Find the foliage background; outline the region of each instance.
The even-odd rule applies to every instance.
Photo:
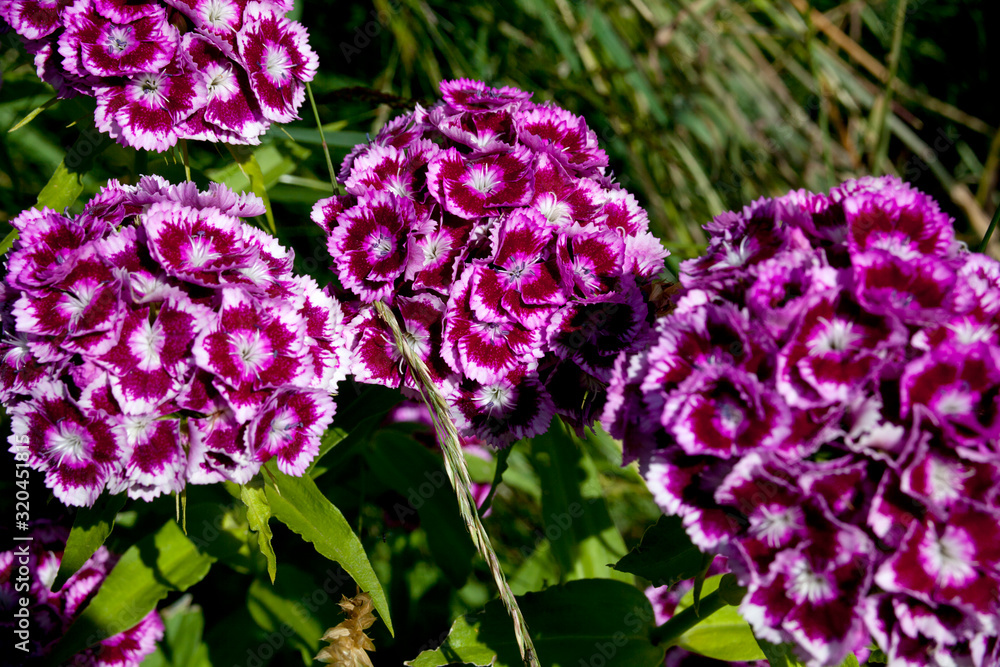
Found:
[[[977,243],[998,203],[1000,72],[991,65],[986,45],[1000,8],[988,0],[909,0],[900,25],[895,1],[869,2],[734,0],[473,0],[382,0],[334,3],[305,0],[295,8],[320,56],[321,68],[313,87],[335,162],[399,110],[435,100],[440,79],[466,77],[519,87],[585,116],[610,155],[613,172],[649,211],[655,230],[678,259],[696,255],[705,241],[700,226],[718,212],[800,187],[821,191],[847,178],[875,171],[896,173],[938,199],[956,219],[962,239]],[[494,598],[490,575],[473,554],[447,484],[422,497],[421,485],[441,472],[429,434],[410,425],[378,426],[396,397],[390,392],[342,386],[337,427],[351,433],[324,457],[316,483],[357,529],[389,597],[397,637],[375,626],[376,665],[397,665],[441,641],[453,618]],[[168,597],[168,643],[150,665],[299,664],[317,651],[322,630],[339,622],[338,594],[355,592],[349,582],[322,596],[323,583],[341,581],[337,568],[273,521],[278,583],[271,590],[263,557],[248,538],[245,512],[225,488],[190,488],[188,531],[224,554],[209,576],[183,596]],[[620,469],[620,450],[606,437],[591,435],[580,449],[559,438],[517,446],[486,524],[516,594],[584,576],[618,576],[606,568],[634,545],[659,514],[634,468]],[[36,77],[29,59],[10,33],[0,36],[0,235],[10,231],[6,221],[31,204],[63,159],[78,168],[85,190],[76,207],[111,177],[132,183],[140,172],[183,178],[179,152],[139,154],[86,132],[94,101],[62,100],[13,134],[6,130],[53,95]],[[314,120],[307,103],[301,121],[271,131],[256,150],[282,242],[296,249],[296,269],[327,283],[329,258],[307,213],[314,202],[332,191]],[[174,515],[172,497],[149,504],[128,502],[109,543],[121,551]],[[221,180],[241,189],[251,185],[224,146],[191,144],[190,159],[195,181]],[[290,622],[296,633],[265,658],[261,649],[281,622]],[[579,502],[587,519],[544,537]],[[42,478],[34,476],[34,513],[58,514],[56,503],[40,509]],[[490,481],[494,465],[470,460],[476,481]],[[891,87],[891,114],[872,113]],[[893,78],[892,41],[898,29],[901,46]]]

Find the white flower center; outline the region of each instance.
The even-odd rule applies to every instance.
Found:
[[[151,424],[157,419],[152,415],[140,415],[142,416],[124,417],[123,426],[126,436],[127,441],[131,444],[136,445],[145,442],[149,437],[147,433]]]
[[[278,445],[285,442],[291,438],[295,429],[302,426],[302,422],[298,420],[297,416],[290,410],[285,410],[275,416],[271,423],[267,437],[269,444]]]
[[[190,237],[190,243],[185,260],[188,265],[193,268],[200,268],[211,261],[220,258],[221,254],[213,250],[211,240],[200,235],[195,235]]]
[[[4,362],[16,369],[20,370],[30,358],[31,356],[27,340],[27,334],[22,332],[18,332],[16,337],[8,337],[4,338],[3,343],[12,347],[4,354]]]
[[[932,526],[925,536],[919,548],[920,555],[927,572],[934,575],[939,586],[961,586],[976,578],[973,540],[967,532],[954,526],[947,526],[943,535],[938,535],[936,529]]]
[[[84,312],[93,301],[98,289],[98,285],[91,283],[82,283],[72,292],[68,293],[68,299],[65,306],[73,325],[83,316]]]
[[[64,422],[60,422],[55,433],[50,433],[48,439],[48,451],[53,458],[58,456],[57,464],[61,466],[65,457],[69,456],[76,461],[86,460],[87,448],[90,438],[86,432],[80,432],[80,427],[75,424],[68,425]]]
[[[957,500],[963,497],[963,489],[965,480],[975,475],[974,471],[959,464],[951,465],[932,456],[928,461],[927,480],[931,496],[935,501],[944,502]]]
[[[801,509],[797,507],[781,508],[773,509],[764,505],[757,514],[750,517],[750,534],[764,542],[769,548],[777,548],[784,542],[784,538],[792,531],[799,529],[803,526]]]
[[[469,172],[469,185],[478,192],[484,195],[488,195],[496,189],[500,182],[499,175],[493,171],[489,165],[482,164],[472,166]]]
[[[473,397],[473,400],[480,409],[485,409],[487,414],[491,414],[495,408],[504,411],[509,408],[513,401],[512,390],[499,384],[490,386],[483,387],[477,391]]]
[[[553,223],[561,224],[570,220],[570,210],[568,205],[558,200],[554,193],[546,193],[538,198],[535,203],[535,208],[546,217],[547,220]]]
[[[854,331],[852,323],[841,319],[828,320],[824,318],[819,318],[819,322],[825,326],[824,331],[807,343],[810,356],[817,356],[833,352],[839,352],[849,350],[862,336]]]
[[[229,335],[230,343],[235,357],[242,362],[244,375],[250,375],[255,374],[268,358],[272,357],[270,344],[258,332],[250,333],[242,332]]]
[[[942,415],[956,415],[967,414],[973,411],[972,398],[968,392],[955,387],[951,387],[940,392],[935,398],[935,407],[937,412]]]
[[[392,238],[387,234],[383,232],[376,232],[370,239],[370,250],[374,257],[379,260],[383,259],[391,253],[393,248]]]
[[[238,90],[236,78],[230,68],[226,66],[213,65],[207,72],[207,93],[210,100],[218,98],[221,101],[228,101]]]
[[[285,82],[290,76],[292,62],[287,50],[280,46],[276,45],[271,45],[266,47],[263,66],[269,77],[274,81],[280,84]]]
[[[804,559],[797,562],[792,570],[789,591],[793,598],[799,601],[806,601],[813,603],[829,600],[834,591],[828,576],[814,572]]]
[[[143,322],[130,338],[129,343],[130,350],[139,360],[138,367],[145,371],[155,370],[161,366],[160,356],[166,340],[166,335],[158,321],[152,325],[148,320]]]
[[[126,51],[133,43],[131,26],[113,26],[108,31],[106,35],[106,44],[108,53],[112,55],[119,55]]]
[[[748,246],[749,237],[744,237],[741,241],[739,247],[735,248],[727,242],[725,245],[725,258],[710,267],[710,270],[742,267],[750,257],[752,251]]]
[[[210,26],[216,29],[225,29],[230,28],[237,18],[236,6],[226,0],[208,0],[202,7],[201,14],[204,21]]]

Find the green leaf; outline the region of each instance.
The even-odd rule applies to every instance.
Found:
[[[725,606],[719,610],[703,619],[679,638],[677,645],[687,650],[719,660],[734,662],[758,660],[766,658],[758,644],[749,625],[739,614],[735,606]],[[716,575],[705,580],[702,594],[707,595],[718,589],[719,583],[724,575]],[[693,591],[689,591],[679,602],[675,614],[693,605],[694,596]]]
[[[271,507],[272,515],[315,547],[316,551],[325,557],[339,563],[361,588],[371,595],[374,605],[390,632],[393,633],[386,596],[360,541],[340,511],[320,491],[311,477],[293,477],[280,472],[272,459],[264,466],[275,482],[275,487],[266,484],[266,495]]]
[[[3,240],[0,244],[0,256],[4,255],[9,251],[13,244],[18,238],[18,233],[17,229],[12,229]]]
[[[365,449],[365,456],[370,468],[381,482],[401,495],[407,502],[398,502],[391,512],[395,512],[395,518],[402,520],[415,509],[427,534],[428,546],[435,560],[456,588],[460,588],[468,579],[476,551],[460,514],[457,498],[444,469],[443,457],[431,451],[409,436],[397,431],[384,430],[374,437],[374,446]]]
[[[176,604],[160,613],[164,623],[164,636],[153,653],[142,662],[142,667],[213,667],[209,657],[209,648],[203,639],[204,619],[202,610],[198,605],[191,606],[189,595],[181,598],[180,602],[185,604],[179,609]]]
[[[83,177],[91,169],[95,157],[113,142],[105,135],[97,131],[91,122],[81,127],[81,131],[73,145],[67,152],[50,179],[39,194],[35,208],[47,207],[59,212],[73,204],[84,189]]]
[[[26,125],[42,112],[52,106],[58,101],[58,97],[54,96],[30,112],[20,121],[8,130],[8,133],[12,133]]]
[[[680,581],[695,577],[703,570],[703,554],[690,541],[683,527],[680,517],[674,516],[661,516],[655,524],[646,530],[639,545],[615,564],[614,568],[620,571],[635,574],[651,581],[654,586],[671,586]]]
[[[102,494],[91,508],[83,507],[78,510],[60,564],[58,573],[51,590],[59,590],[72,575],[76,573],[106,540],[113,530],[115,518],[125,502],[126,495],[122,493],[116,495]]]
[[[248,592],[247,607],[254,620],[261,628],[269,633],[279,632],[287,636],[289,645],[302,653],[304,662],[308,665],[319,650],[322,636],[326,628],[314,612],[319,607],[302,604],[302,600],[308,600],[317,590],[315,578],[291,565],[283,565],[283,576],[281,581],[272,585],[259,578],[253,581]],[[286,624],[291,629],[290,633],[281,631]]]
[[[655,622],[652,608],[644,594],[633,586],[609,579],[585,579],[571,582],[519,597],[518,601],[530,631],[540,664],[553,667],[573,667],[596,664],[598,658],[605,667],[662,667],[666,648],[653,646],[648,638]],[[405,664],[414,667],[438,667],[459,662],[488,665],[495,654],[497,667],[522,667],[523,663],[516,644],[510,619],[499,600],[494,600],[478,613],[459,618],[453,625],[446,641],[436,650],[424,652]]]
[[[531,446],[532,461],[540,479],[542,494],[542,505],[545,533],[552,546],[552,552],[562,568],[562,581],[587,578],[611,578],[632,583],[632,577],[625,573],[613,570],[609,564],[618,561],[626,552],[624,541],[611,519],[603,495],[598,473],[589,455],[570,435],[561,421],[555,420],[545,434],[533,438]]]
[[[277,233],[272,209],[268,195],[263,171],[255,154],[244,147],[238,147],[231,145],[227,145],[242,173],[249,182],[249,190],[262,199],[265,207],[265,214],[269,228],[272,234]]]
[[[271,509],[267,499],[262,478],[258,475],[245,484],[240,486],[241,492],[241,499],[247,507],[247,518],[250,529],[257,533],[258,544],[267,561],[267,569],[271,582],[274,583],[276,574],[276,557],[271,543],[272,533],[268,522],[271,516]]]
[[[203,579],[215,559],[199,550],[182,532],[172,518],[157,532],[144,538],[127,550],[102,584],[96,595],[60,641],[51,656],[51,664],[58,664],[97,642],[133,627],[171,591],[183,591]]]

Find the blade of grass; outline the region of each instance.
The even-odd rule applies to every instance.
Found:
[[[433,418],[438,439],[444,453],[446,471],[458,498],[460,512],[477,549],[486,561],[499,591],[501,599],[513,621],[515,637],[523,660],[532,667],[540,667],[528,629],[516,599],[507,582],[489,538],[481,522],[471,490],[471,481],[461,445],[462,440],[451,416],[450,408],[436,387],[423,360],[412,351],[390,307],[380,301],[376,301],[374,306],[379,315],[391,330],[397,347],[417,382],[421,395]]]

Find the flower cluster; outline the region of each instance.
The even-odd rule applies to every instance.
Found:
[[[842,184],[826,195],[798,191],[719,216],[706,227],[711,239],[705,256],[682,263],[682,286],[673,312],[658,323],[656,340],[644,353],[619,359],[603,420],[625,442],[627,459],[639,459],[652,492],[665,512],[682,516],[688,534],[701,549],[721,552],[749,591],[740,609],[761,639],[794,643],[810,665],[838,665],[849,651],[860,651],[874,639],[893,664],[918,666],[951,664],[996,665],[1000,659],[1000,338],[1000,263],[969,252],[954,237],[952,220],[927,196],[891,177],[868,178]]]
[[[459,80],[442,83],[443,102],[393,120],[370,144],[358,146],[346,158],[339,177],[348,194],[318,202],[312,218],[328,232],[328,245],[341,286],[355,295],[357,333],[355,374],[361,381],[413,388],[413,380],[403,372],[390,335],[369,304],[379,299],[393,305],[407,337],[445,393],[464,433],[500,446],[545,430],[555,413],[578,425],[590,423],[599,411],[616,356],[645,334],[650,314],[645,294],[667,254],[648,229],[648,219],[633,197],[604,175],[607,157],[583,119],[555,106],[530,103],[530,94],[511,88],[494,89],[479,82]]]
[[[96,126],[124,145],[161,152],[183,139],[255,145],[271,123],[293,121],[305,95],[305,83],[312,79],[319,65],[303,26],[283,16],[293,5],[286,0],[140,0],[6,0],[0,4],[0,15],[23,39],[41,78],[55,87],[62,98],[82,94],[97,98]]]
[[[24,657],[21,665],[52,664],[45,658],[99,588],[118,559],[104,546],[99,547],[92,557],[55,592],[51,589],[58,572],[68,532],[64,527],[39,522],[33,526],[29,540],[20,543],[17,549],[0,553],[0,625],[18,646],[17,655]],[[158,614],[154,609],[133,627],[101,641],[93,647],[81,652],[65,663],[82,667],[137,667],[155,650],[156,644],[163,636],[164,626]],[[18,618],[14,613],[24,609],[30,622],[30,632],[18,635]],[[27,652],[21,653],[21,640]],[[15,650],[8,648],[6,658]],[[26,598],[29,604],[21,604]]]
[[[12,444],[26,441],[31,466],[46,473],[46,483],[65,505],[91,505],[104,488],[147,499],[182,489],[186,483],[245,482],[272,456],[283,472],[300,475],[318,450],[320,436],[332,420],[335,406],[330,394],[346,373],[348,338],[339,304],[310,278],[292,274],[292,255],[272,237],[238,219],[264,213],[260,200],[217,185],[202,193],[190,182],[175,187],[156,177],[144,177],[136,187],[111,183],[87,204],[82,214],[71,218],[47,209],[26,211],[12,222],[21,235],[10,255],[0,303],[4,336],[0,346],[0,398],[9,408],[13,424]]]

